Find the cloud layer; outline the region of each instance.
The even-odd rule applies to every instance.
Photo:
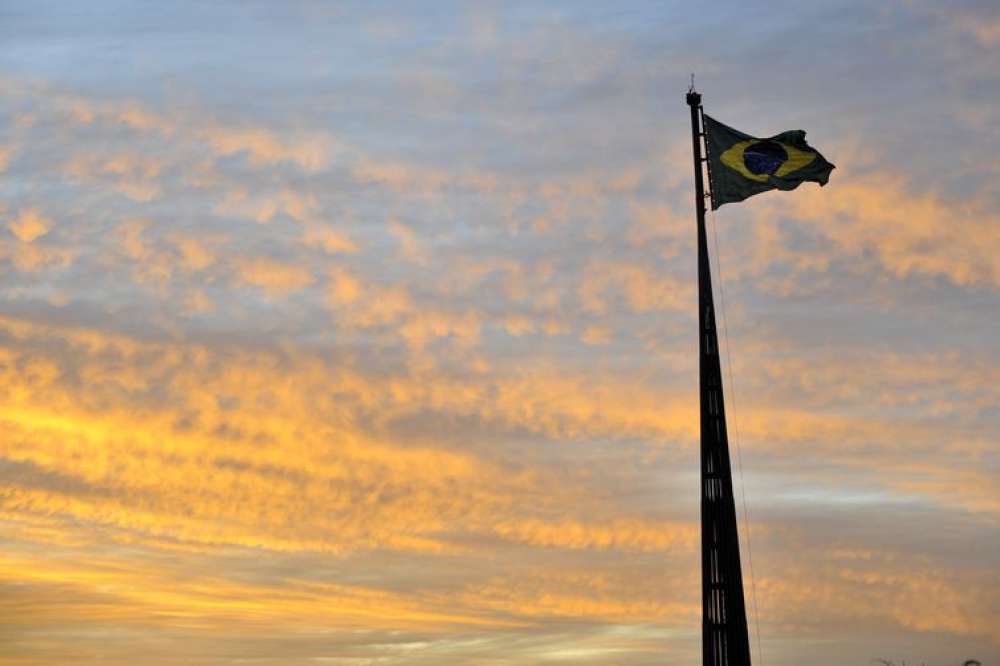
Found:
[[[0,657],[18,664],[224,664],[252,659],[264,664],[689,663],[699,655],[695,265],[688,122],[680,95],[693,68],[713,114],[760,136],[801,126],[838,167],[828,187],[767,194],[719,212],[710,229],[731,370],[726,379],[740,495],[754,641],[768,663],[868,664],[875,657],[945,665],[1000,656],[996,541],[1000,533],[999,388],[1000,238],[996,188],[997,16],[978,6],[816,4],[764,17],[736,5],[692,14],[678,8],[577,2],[382,9],[361,6],[188,4],[164,15],[95,4],[93,21],[16,3],[0,31],[0,188],[0,596]],[[739,24],[741,32],[707,50],[703,37]]]

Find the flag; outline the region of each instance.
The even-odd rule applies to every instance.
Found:
[[[755,138],[725,125],[705,115],[704,120],[713,211],[725,203],[738,202],[756,194],[774,189],[793,190],[802,182],[809,181],[825,185],[834,166],[825,160],[821,154],[806,143],[804,130],[792,130],[764,139]]]

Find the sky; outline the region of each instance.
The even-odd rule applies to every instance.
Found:
[[[700,660],[696,265],[691,134],[684,97],[693,71],[708,114],[753,136],[800,128],[836,167],[827,186],[766,193],[711,214],[709,231],[726,363],[726,388],[754,661],[760,665],[870,666],[875,659],[939,666],[1000,662],[1000,381],[1000,10],[991,2],[370,2],[6,2],[0,4],[0,662],[14,665],[693,664]]]

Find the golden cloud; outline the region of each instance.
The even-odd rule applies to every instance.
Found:
[[[34,208],[22,209],[16,218],[8,222],[7,227],[15,237],[24,243],[31,243],[42,236],[48,233],[52,228],[52,222],[48,218],[44,217],[38,209]]]
[[[883,173],[873,173],[861,178],[848,178],[829,188],[809,188],[781,200],[781,213],[812,225],[819,234],[831,240],[841,256],[859,257],[868,252],[874,253],[885,270],[896,278],[903,279],[909,276],[944,277],[956,284],[1000,286],[1000,225],[991,202],[983,197],[950,202],[932,191],[914,192],[902,177]],[[778,203],[771,198],[756,211],[755,229],[765,234],[776,216]],[[767,255],[780,258],[801,255],[800,250],[790,248],[775,254],[776,243],[768,244]],[[823,269],[830,257],[818,257],[809,267]]]
[[[300,265],[282,262],[265,257],[256,257],[236,260],[236,275],[240,282],[244,284],[262,288],[269,295],[274,296],[304,288],[314,282],[314,277],[308,269]]]

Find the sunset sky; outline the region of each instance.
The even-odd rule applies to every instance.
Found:
[[[19,666],[96,665],[692,665],[700,663],[696,265],[691,136],[684,96],[693,71],[708,114],[751,135],[798,129],[836,166],[828,186],[765,194],[720,209],[709,221],[719,310],[723,290],[733,381],[727,393],[754,660],[758,666],[870,666],[875,657],[934,666],[1000,663],[1000,10],[994,2],[491,2],[52,2],[5,0],[0,15],[0,662]]]

